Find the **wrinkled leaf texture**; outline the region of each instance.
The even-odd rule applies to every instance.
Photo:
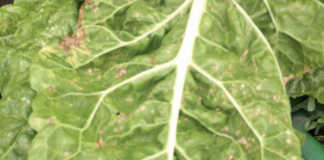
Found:
[[[323,5],[320,1],[292,0],[257,1],[253,0],[92,0],[86,0],[82,6],[78,6],[78,1],[55,0],[38,2],[33,11],[29,11],[33,18],[20,21],[26,26],[26,30],[20,29],[17,35],[23,43],[21,48],[28,49],[26,59],[30,74],[29,78],[23,78],[24,82],[29,81],[32,88],[37,93],[32,103],[33,111],[28,123],[38,132],[29,151],[28,159],[33,160],[89,159],[134,160],[159,160],[174,159],[181,160],[230,159],[251,160],[299,160],[301,145],[291,126],[289,102],[284,83],[294,77],[303,76],[306,68],[317,69],[323,64],[323,32]],[[32,7],[29,3],[18,0],[17,5]],[[14,44],[18,57],[22,57],[21,51]],[[34,44],[27,43],[31,38]],[[0,82],[7,82],[4,78]],[[0,86],[9,86],[3,83]],[[302,94],[300,90],[294,90]]]
[[[18,54],[15,48],[20,44],[16,40],[17,23],[22,17],[20,11],[24,10],[24,8],[18,7],[7,7],[7,6],[0,9],[0,78],[0,94],[1,92],[0,106],[0,160],[15,159],[27,159],[27,153],[32,139],[34,135],[34,131],[28,126],[28,117],[31,111],[31,101],[34,95],[34,91],[30,87],[28,80],[29,74],[28,69],[29,67],[28,62],[17,56]]]
[[[51,40],[55,36],[63,36],[68,34],[69,30],[68,26],[75,24],[74,16],[77,16],[77,6],[72,3],[66,3],[67,7],[55,6],[55,3],[43,2],[35,0],[31,1],[15,0],[15,5],[8,5],[0,8],[0,91],[1,95],[0,104],[0,160],[27,160],[28,156],[27,153],[30,148],[31,142],[35,135],[35,131],[28,125],[28,118],[31,112],[31,104],[36,92],[30,88],[29,77],[30,65],[33,59],[41,47],[49,38],[46,28],[54,24],[60,24],[60,32],[51,33]],[[48,24],[48,18],[59,12],[71,11],[75,9],[75,14],[62,16],[61,18],[52,18],[52,24]],[[46,12],[40,17],[38,12],[41,7],[46,8]]]

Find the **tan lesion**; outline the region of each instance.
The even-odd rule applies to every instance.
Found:
[[[306,65],[304,66],[304,70],[303,74],[305,74],[311,71],[311,70],[310,66]]]
[[[4,22],[1,26],[3,30],[6,30],[8,27],[8,22]]]
[[[59,48],[64,50],[64,51],[68,53],[69,51],[70,53],[71,48],[80,48],[80,47],[83,42],[82,40],[85,34],[85,31],[82,29],[77,29],[76,33],[71,36],[64,38],[64,40],[60,43],[59,44]]]
[[[299,77],[299,76],[302,77],[306,74],[310,72],[312,69],[310,66],[306,65],[304,66],[304,70],[302,74],[297,76]],[[290,81],[296,77],[296,76],[295,76],[292,74],[289,75],[285,77],[284,78],[284,83],[286,84]]]
[[[85,0],[81,7],[80,7],[79,11],[78,20],[78,24],[81,26],[83,24],[82,20],[83,14],[85,7],[92,1],[90,0]]]
[[[249,52],[247,48],[242,54],[241,59],[240,57],[240,62],[242,62],[248,58],[248,54]]]

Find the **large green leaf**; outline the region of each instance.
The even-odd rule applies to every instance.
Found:
[[[275,35],[266,32],[251,14],[251,1],[217,0],[86,0],[79,10],[79,27],[69,36],[59,41],[50,38],[41,49],[31,68],[31,84],[33,89],[37,91],[37,96],[33,102],[33,112],[29,121],[32,126],[38,133],[29,152],[29,160],[59,160],[66,159],[83,160],[94,159],[127,160],[151,159],[158,160],[174,159],[185,160],[225,159],[256,160],[300,160],[300,143],[291,126],[289,103],[282,77],[287,71],[283,72],[280,66],[281,61],[276,56],[278,47],[272,41]],[[264,2],[255,8],[267,8],[268,4]]]

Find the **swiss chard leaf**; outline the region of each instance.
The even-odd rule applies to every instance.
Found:
[[[291,126],[289,103],[285,88],[283,75],[291,71],[282,67],[284,63],[276,56],[279,52],[275,40],[282,40],[281,33],[266,32],[267,27],[254,18],[260,14],[267,14],[267,18],[285,16],[267,9],[279,9],[283,6],[279,1],[256,3],[258,12],[253,11],[252,1],[220,0],[170,0],[164,1],[134,0],[104,1],[86,0],[79,10],[78,28],[69,36],[59,41],[51,38],[43,45],[31,68],[31,84],[37,95],[33,102],[33,112],[29,121],[32,127],[38,131],[29,154],[29,160],[84,159],[126,159],[135,160],[140,159],[151,160],[177,159],[184,160],[220,159],[261,160],[300,159],[300,143]],[[285,30],[285,26],[278,21],[277,25]],[[268,25],[275,25],[274,21],[269,20]],[[60,32],[59,28],[54,28],[54,32]],[[284,1],[289,4],[294,1]]]

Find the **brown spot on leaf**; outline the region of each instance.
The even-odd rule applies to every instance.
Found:
[[[145,106],[141,106],[140,109],[140,111],[145,111],[146,107]]]
[[[97,146],[100,150],[104,145],[104,141],[100,138],[97,142]]]
[[[240,139],[239,142],[241,144],[247,144],[247,141],[244,137]]]
[[[93,72],[91,68],[89,69],[88,70],[88,75],[92,75]]]
[[[83,13],[85,6],[87,6],[90,2],[92,0],[85,0],[81,7],[80,7],[79,11],[78,20],[78,24],[81,25],[82,25],[82,21]]]
[[[63,154],[65,158],[66,156],[66,158],[70,156],[70,153],[69,152],[64,152]]]
[[[229,131],[229,127],[228,126],[224,126],[226,127],[222,128],[223,133],[224,132],[228,132]]]
[[[127,98],[126,97],[125,102],[133,102],[134,101],[133,98]]]
[[[241,62],[245,60],[247,58],[248,54],[248,49],[246,49],[242,54],[241,58],[240,59]]]
[[[311,68],[307,65],[305,65],[304,68],[304,73],[303,74],[307,73],[311,71]]]
[[[286,139],[286,143],[289,145],[293,143],[292,142],[291,139]]]
[[[241,132],[240,130],[237,130],[235,133],[236,136],[239,136]]]
[[[289,76],[285,77],[284,78],[284,84],[286,85],[289,81],[293,79],[294,77],[291,73]]]
[[[82,29],[78,28],[74,34],[72,36],[64,38],[64,40],[59,44],[59,48],[62,49],[64,49],[65,52],[69,52],[71,48],[76,47],[78,47],[79,48],[82,42],[82,40],[85,34],[85,31]],[[91,0],[85,0],[81,7],[80,6],[78,18],[78,23],[81,27],[82,24],[82,21],[83,13],[85,6],[89,4]]]
[[[81,44],[82,44],[82,40],[85,34],[84,30],[82,29],[78,29],[76,32],[76,33],[69,37],[64,38],[64,40],[59,44],[59,48],[64,50],[66,52],[70,52],[71,48],[80,48]]]
[[[140,13],[136,12],[135,15],[136,18],[139,18],[140,17]]]
[[[273,100],[277,102],[279,102],[281,98],[279,95],[275,95],[274,97],[273,95]]]
[[[96,5],[92,5],[91,8],[93,11],[96,11],[97,7]]]
[[[55,89],[52,87],[48,87],[48,90],[53,93],[54,91],[55,93]]]
[[[251,144],[250,145],[244,137],[240,139],[239,142],[241,144],[246,148],[250,148]]]
[[[210,69],[214,70],[218,70],[220,67],[220,65],[218,64],[216,64],[210,67],[212,68]]]
[[[121,114],[120,117],[122,120],[128,120],[129,119],[129,115],[127,114]]]
[[[257,86],[256,89],[258,91],[260,91],[262,89],[262,85],[261,84]]]
[[[124,76],[127,72],[125,69],[120,69],[118,73],[117,77],[121,77]]]
[[[54,120],[52,119],[47,119],[46,122],[46,124],[50,125],[48,124],[53,124],[54,122]]]
[[[154,64],[155,63],[155,59],[156,58],[152,57],[150,59],[150,64]]]
[[[100,70],[101,69],[97,68],[92,69],[96,72],[100,72]]]

